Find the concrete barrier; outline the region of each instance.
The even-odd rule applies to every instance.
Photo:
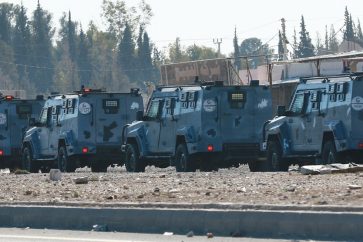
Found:
[[[351,240],[359,240],[363,238],[363,212],[304,211],[282,210],[243,210],[209,209],[183,209],[149,208],[112,208],[88,207],[43,206],[0,205],[0,227],[23,227],[57,229],[84,230],[91,230],[94,224],[107,225],[109,231],[151,233],[163,233],[167,231],[177,234],[185,234],[192,230],[197,234],[205,234],[211,231],[214,235],[227,236],[238,234],[247,237],[318,239]]]

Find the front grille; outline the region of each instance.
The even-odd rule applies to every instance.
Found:
[[[258,143],[227,143],[223,144],[223,151],[233,156],[234,156],[255,157],[259,155],[260,147]]]

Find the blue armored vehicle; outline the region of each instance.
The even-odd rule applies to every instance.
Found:
[[[40,111],[44,103],[43,97],[39,96],[35,99],[18,99],[11,96],[0,96],[0,169],[7,168],[13,169],[21,167],[21,152],[22,140],[24,136],[26,130],[28,126],[29,119],[34,117],[39,116]]]
[[[265,125],[265,141],[264,146],[267,150],[267,160],[259,168],[259,170],[270,171],[287,171],[290,164],[299,164],[299,165],[312,163],[319,164],[326,164],[338,162],[349,162],[347,161],[359,162],[363,162],[363,73],[354,73],[341,75],[309,78],[302,78],[295,91],[291,101],[290,107],[286,111],[284,106],[278,107],[278,116]]]
[[[148,164],[160,167],[175,166],[178,172],[194,171],[198,169],[205,171],[215,170],[233,166],[237,166],[241,163],[248,163],[253,169],[260,156],[260,147],[262,143],[262,128],[265,121],[271,118],[272,114],[271,101],[271,94],[269,88],[265,86],[259,86],[259,81],[252,81],[250,86],[225,86],[220,82],[195,85],[160,87],[155,90],[150,98],[145,116],[138,115],[138,120],[125,127],[123,131],[123,139],[124,143],[122,147],[126,154],[125,163],[127,171],[134,172],[143,172]]]
[[[120,147],[121,143],[121,132],[124,125],[131,122],[135,119],[137,111],[143,111],[143,101],[138,89],[131,89],[131,93],[112,93],[99,90],[95,90],[84,88],[81,91],[74,93],[62,95],[53,95],[46,100],[38,121],[33,120],[33,127],[28,130],[24,138],[22,147],[23,161],[23,168],[35,173],[38,169],[47,169],[50,167],[57,167],[62,171],[73,172],[77,167],[87,165],[91,167],[92,171],[98,172],[102,172],[106,171],[108,166],[115,163],[122,164]]]

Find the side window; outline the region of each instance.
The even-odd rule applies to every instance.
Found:
[[[47,114],[48,110],[47,108],[43,108],[41,113],[39,121],[40,123],[45,125],[47,122]]]
[[[313,90],[310,94],[310,98],[311,108],[310,106],[308,112],[312,111],[315,111],[320,110],[321,99],[322,95],[322,91],[318,90]]]
[[[43,108],[40,118],[40,120],[39,120],[41,124],[45,126],[50,124],[51,120],[51,117],[52,107],[47,107],[49,108]]]
[[[290,111],[295,114],[300,114],[304,112],[305,100],[305,96],[308,94],[302,93],[296,93],[292,104],[291,103]]]
[[[149,120],[152,119],[156,119],[160,114],[160,112],[162,108],[163,104],[163,100],[159,99],[155,99],[153,100],[152,100],[148,110],[146,116]]]
[[[165,104],[166,114],[170,115],[174,115],[176,100],[175,98],[168,98],[165,100]]]

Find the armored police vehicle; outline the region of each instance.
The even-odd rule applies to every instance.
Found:
[[[28,122],[29,118],[33,118],[39,115],[41,108],[44,103],[43,97],[39,96],[35,99],[30,100],[20,99],[15,98],[12,96],[0,96],[0,169],[7,168],[13,169],[21,166],[21,152],[22,140],[24,136],[26,130],[28,126]]]
[[[122,148],[126,153],[125,164],[128,172],[143,172],[148,164],[160,167],[165,167],[171,165],[175,166],[178,172],[194,171],[198,169],[205,171],[226,167],[234,166],[248,162],[252,165],[259,158],[262,141],[262,128],[264,121],[272,117],[271,104],[271,94],[269,88],[264,86],[259,86],[258,81],[253,81],[251,86],[223,86],[223,82],[204,84],[199,86],[195,85],[160,87],[153,92],[148,104],[146,115],[124,128],[123,135],[124,144]]]
[[[278,115],[265,126],[265,146],[267,149],[267,159],[265,163],[261,164],[260,170],[271,171],[287,171],[290,164],[303,164],[307,163],[325,164],[339,162],[353,161],[356,162],[363,162],[363,73],[354,73],[335,76],[318,77],[310,78],[301,78],[292,98],[289,109],[285,112],[285,107],[282,106],[278,108]]]
[[[87,165],[91,167],[94,172],[106,171],[109,165],[116,163],[122,164],[120,147],[121,143],[121,132],[124,125],[131,122],[135,119],[137,111],[143,111],[143,101],[138,89],[131,89],[131,93],[112,93],[99,90],[95,90],[84,88],[80,91],[75,93],[63,95],[55,95],[51,96],[46,100],[38,121],[34,122],[34,126],[27,131],[23,143],[23,167],[33,173],[42,168],[57,167],[62,171],[73,172],[77,167]]]

